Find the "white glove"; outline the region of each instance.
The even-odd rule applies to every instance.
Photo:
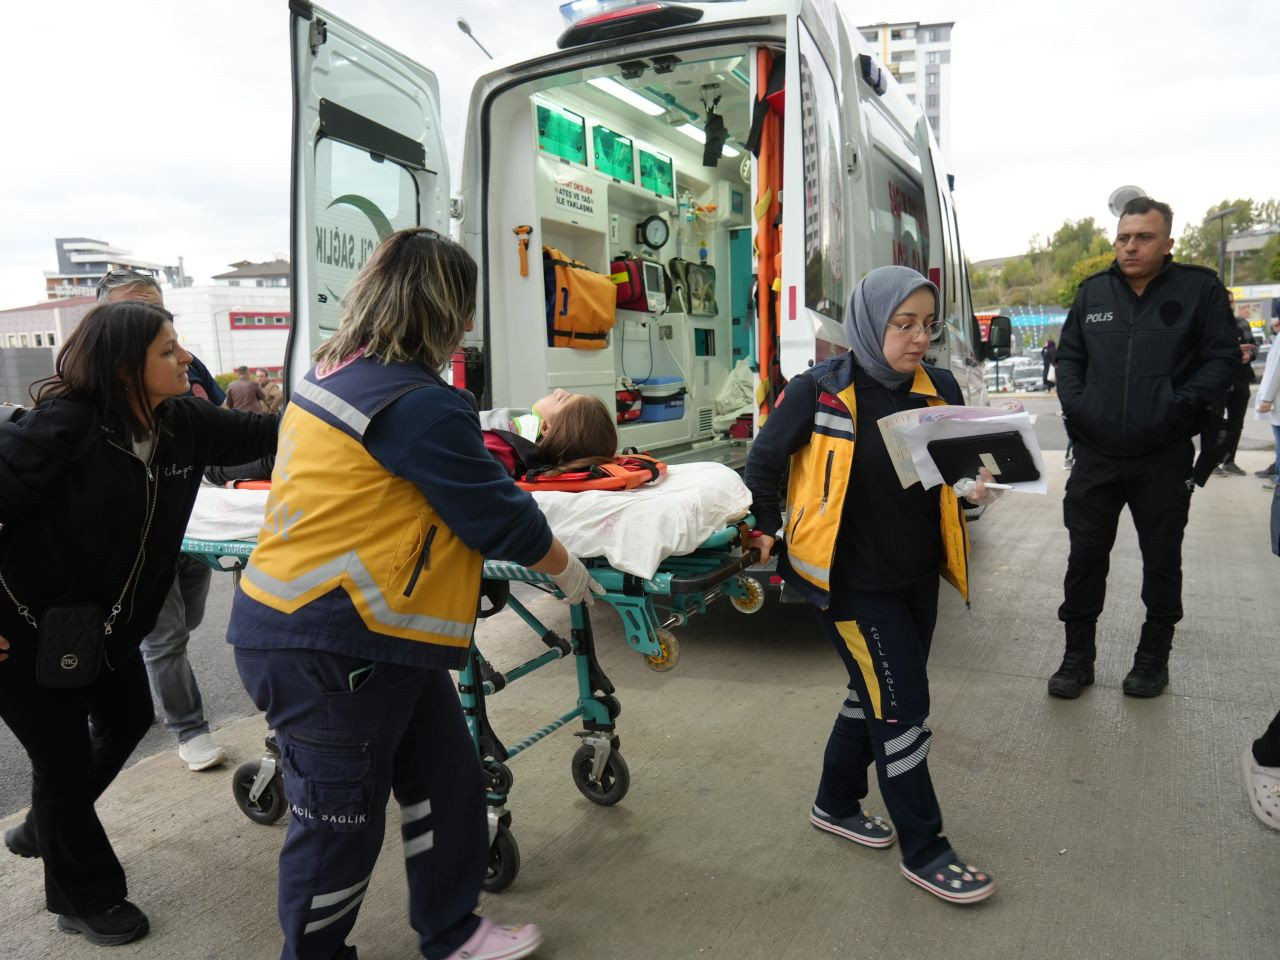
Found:
[[[956,495],[967,500],[974,505],[989,505],[1005,493],[1005,489],[993,487],[982,481],[968,478],[961,478],[953,486]],[[981,482],[981,489],[978,488]]]
[[[571,605],[585,601],[589,606],[594,604],[592,594],[603,595],[606,591],[604,587],[590,576],[587,570],[578,558],[569,553],[567,566],[557,574],[549,574],[564,596],[565,602]]]

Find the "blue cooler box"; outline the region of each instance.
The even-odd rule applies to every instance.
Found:
[[[635,381],[642,396],[642,407],[638,422],[656,422],[678,420],[684,416],[686,388],[682,377],[654,377],[648,379]]]

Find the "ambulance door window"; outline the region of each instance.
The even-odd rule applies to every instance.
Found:
[[[346,288],[380,241],[394,231],[418,224],[418,185],[412,171],[393,160],[330,138],[322,138],[316,142],[315,171],[315,249],[317,295],[311,310],[321,340],[336,332]]]
[[[835,82],[812,37],[804,25],[799,23],[800,52],[801,126],[803,170],[805,277],[805,304],[813,312],[834,321],[834,330],[818,331],[819,339],[831,339],[831,333],[843,341],[840,330],[845,298],[845,240],[843,186],[840,165],[841,136],[839,104]]]

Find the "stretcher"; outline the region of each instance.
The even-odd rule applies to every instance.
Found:
[[[598,660],[589,606],[583,603],[570,606],[568,638],[541,622],[520,598],[511,594],[512,582],[560,596],[550,578],[518,564],[491,560],[484,563],[479,616],[482,620],[508,608],[531,629],[546,649],[504,672],[495,669],[473,640],[457,680],[461,704],[483,768],[487,793],[490,845],[484,888],[492,893],[509,887],[519,871],[520,857],[507,804],[514,780],[509,761],[559,729],[580,720],[580,743],[570,762],[574,786],[590,801],[608,807],[621,801],[629,789],[630,775],[614,724],[622,709],[615,688]],[[655,671],[672,670],[679,660],[679,643],[672,632],[723,595],[744,614],[757,611],[765,599],[759,582],[743,572],[756,561],[757,552],[746,543],[754,519],[749,514],[722,524],[691,551],[663,558],[648,576],[618,568],[608,557],[585,558],[583,562],[605,590],[594,603],[612,608],[619,616],[627,644]],[[563,658],[574,660],[575,690],[568,709],[511,745],[504,743],[488,719],[487,700],[518,680]],[[233,777],[233,794],[242,812],[257,823],[276,823],[286,810],[278,751],[274,736],[268,736],[263,758],[240,765]],[[187,536],[181,549],[215,569],[238,576],[253,550],[253,540],[222,540]]]

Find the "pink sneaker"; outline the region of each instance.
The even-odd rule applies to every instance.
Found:
[[[518,960],[535,952],[542,942],[542,933],[535,924],[523,924],[511,926],[496,924],[488,918],[482,918],[479,926],[473,936],[446,960]]]

